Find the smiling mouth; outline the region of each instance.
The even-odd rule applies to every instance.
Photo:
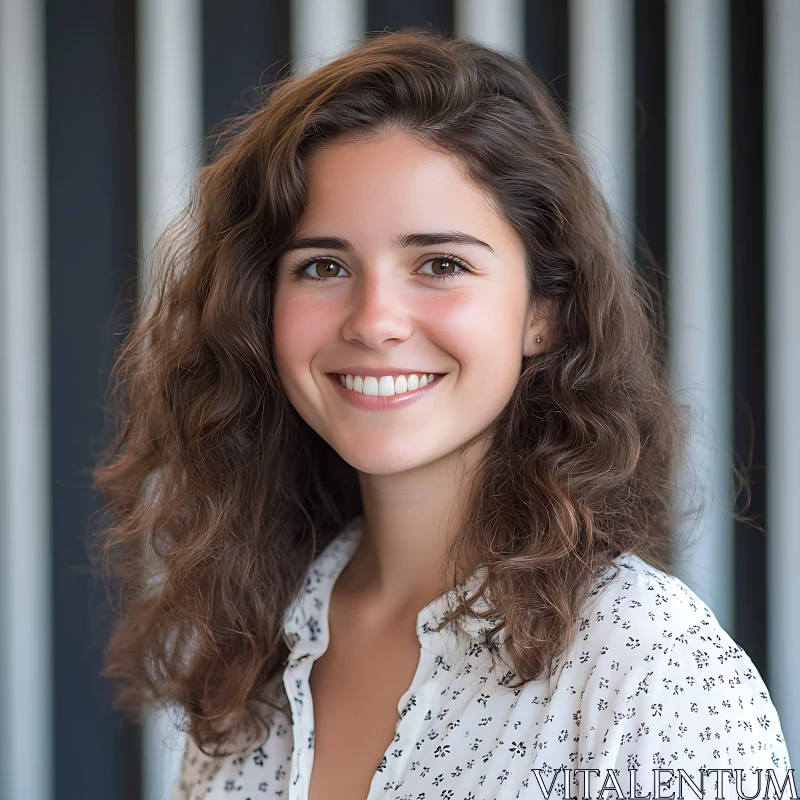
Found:
[[[370,376],[346,375],[338,373],[334,373],[343,387],[350,391],[368,396],[387,397],[403,394],[422,388],[440,378],[444,374],[430,373],[426,374],[420,373],[412,373],[405,375],[376,377]]]

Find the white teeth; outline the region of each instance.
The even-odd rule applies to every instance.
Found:
[[[384,376],[380,378],[378,389],[378,396],[391,396],[395,394],[395,388],[394,379],[390,376]]]
[[[379,378],[372,376],[339,375],[340,383],[348,389],[371,396],[390,396],[403,393],[425,387],[429,383],[433,382],[437,377],[434,373],[419,375],[415,374],[407,375],[400,375],[395,378],[391,376],[383,376]]]

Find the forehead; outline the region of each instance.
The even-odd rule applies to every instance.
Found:
[[[302,230],[341,234],[345,228],[352,237],[392,237],[399,231],[442,229],[461,229],[480,237],[509,235],[509,226],[494,209],[489,196],[469,179],[463,166],[457,158],[425,144],[406,132],[393,132],[380,137],[338,140],[318,148],[306,160],[308,191]]]

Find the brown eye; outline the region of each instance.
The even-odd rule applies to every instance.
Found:
[[[445,255],[430,257],[421,267],[423,274],[440,279],[454,279],[469,274],[470,270],[466,266],[461,260],[451,256]],[[431,267],[431,272],[426,272],[429,264]]]
[[[312,257],[291,268],[291,274],[302,280],[320,283],[337,279],[342,276],[337,274],[340,269],[345,270],[340,263],[328,258]],[[313,268],[314,272],[310,272]]]
[[[438,257],[430,260],[432,267],[433,275],[441,275],[452,274],[453,269],[460,266],[450,259],[442,257]]]
[[[335,262],[327,260],[319,260],[315,262],[315,271],[317,276],[321,278],[335,277],[340,266]]]

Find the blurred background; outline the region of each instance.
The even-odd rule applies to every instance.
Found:
[[[687,477],[703,486],[702,509],[690,530],[675,530],[676,539],[686,544],[674,569],[707,603],[764,676],[780,715],[793,760],[800,765],[800,601],[800,521],[795,509],[800,483],[800,170],[800,0],[56,0],[0,0],[0,799],[5,800],[85,799],[156,800],[170,798],[183,744],[168,715],[154,714],[142,728],[125,721],[112,707],[112,684],[99,676],[110,617],[102,586],[90,576],[86,551],[91,519],[103,500],[91,490],[90,468],[103,438],[103,390],[114,352],[142,285],[141,260],[185,197],[192,171],[213,153],[213,132],[224,117],[246,111],[254,85],[313,69],[370,31],[427,25],[456,36],[470,36],[524,57],[552,89],[583,147],[641,265],[652,259],[663,275],[651,271],[667,297],[670,356],[679,397],[697,410]],[[751,526],[733,521],[729,513],[733,455],[752,467]]]

